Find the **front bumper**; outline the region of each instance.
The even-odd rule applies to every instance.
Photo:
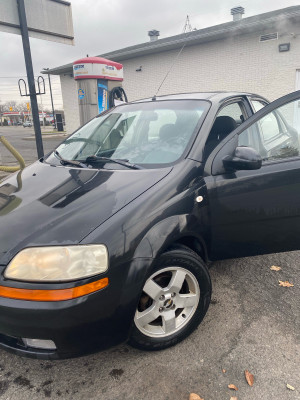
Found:
[[[108,300],[114,295],[112,290],[108,287],[95,293],[72,300],[56,302],[37,302],[0,298],[0,347],[18,354],[38,358],[55,359],[72,357],[104,349],[125,341],[127,338],[130,325],[129,321],[124,318],[124,313],[120,307],[115,307],[114,302]],[[21,338],[52,340],[55,344],[57,350],[44,350],[25,346]]]
[[[74,357],[103,350],[126,341],[129,337],[136,306],[141,292],[145,277],[145,273],[153,261],[152,259],[138,258],[129,263],[122,264],[110,269],[108,286],[94,293],[71,300],[50,302],[26,301],[0,297],[0,348],[24,356],[42,359],[58,359]],[[43,350],[26,346],[21,338],[31,339],[50,340],[55,343],[56,350]]]

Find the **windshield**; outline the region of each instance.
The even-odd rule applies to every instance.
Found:
[[[78,130],[57,148],[58,155],[65,160],[75,160],[85,163],[87,159],[100,162],[100,157],[105,158],[105,163],[109,162],[108,158],[112,160],[122,160],[131,164],[147,166],[159,164],[169,164],[179,159],[184,153],[192,137],[196,132],[200,121],[209,107],[209,103],[204,101],[184,100],[177,100],[173,101],[156,101],[123,105],[116,108],[110,112],[95,118]],[[53,162],[55,158],[53,153],[46,161]],[[121,166],[114,164],[114,168]]]

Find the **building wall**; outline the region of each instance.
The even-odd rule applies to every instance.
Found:
[[[271,101],[283,95],[296,90],[296,71],[300,69],[300,32],[297,26],[289,22],[266,32],[256,32],[201,44],[185,47],[161,88],[159,94],[179,93],[201,91],[215,91],[220,90],[253,92],[264,96]],[[121,61],[124,67],[124,80],[123,85],[130,101],[153,96],[157,90],[180,50],[172,50]],[[69,75],[60,75],[67,132],[71,133],[80,126],[77,87],[75,80]],[[262,33],[272,33],[279,32],[279,39],[259,43],[259,38]],[[290,51],[279,53],[278,44],[290,42]],[[135,72],[141,66],[142,72]]]
[[[68,133],[72,133],[74,131],[80,126],[78,101],[77,84],[73,77],[69,75],[60,75],[61,87],[62,92],[63,104],[65,116],[66,129]]]
[[[279,29],[275,29],[268,33],[279,32],[279,39],[259,43],[259,32],[230,38],[188,47],[184,49],[158,94],[164,94],[197,91],[211,91],[220,90],[253,92],[263,95],[271,101],[285,94],[295,90],[296,70],[300,68],[300,36],[293,37],[290,33],[294,32],[299,34],[299,28],[290,24]],[[178,53],[174,50],[122,61],[124,68],[124,87],[130,101],[154,95]],[[290,51],[279,53],[278,44],[290,42],[291,46]],[[135,72],[141,66],[142,72]]]

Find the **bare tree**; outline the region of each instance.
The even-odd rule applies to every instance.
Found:
[[[11,107],[14,110],[12,111],[17,111],[15,110],[17,103],[16,101],[8,101],[3,104],[3,111],[5,112],[9,112]]]
[[[27,106],[27,102],[21,102],[16,105],[16,109],[14,110],[21,112],[28,111]]]

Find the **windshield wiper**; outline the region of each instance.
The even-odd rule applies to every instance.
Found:
[[[73,160],[67,160],[62,157],[56,149],[53,154],[59,159],[61,164],[63,165],[67,165],[67,164],[76,166],[82,168],[86,168],[86,166],[79,161]]]
[[[135,169],[141,169],[143,168],[135,164],[128,162],[128,160],[117,159],[113,159],[108,157],[102,157],[96,156],[92,155],[94,156],[89,156],[82,162],[86,163],[90,163],[107,162],[111,162],[119,164],[128,168]]]

